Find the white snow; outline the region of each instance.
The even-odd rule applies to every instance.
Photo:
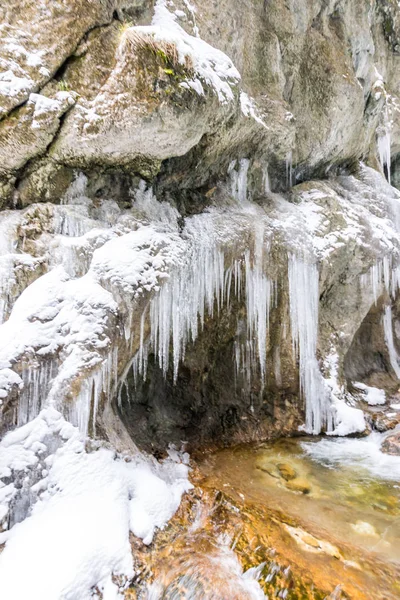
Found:
[[[386,396],[384,390],[373,387],[371,387],[359,382],[356,382],[352,385],[363,392],[363,399],[370,405],[378,405],[385,404],[386,400]]]
[[[366,425],[363,411],[354,407],[350,406],[345,402],[340,400],[336,401],[334,399],[332,410],[334,417],[335,428],[331,431],[327,431],[327,435],[334,436],[347,436],[351,434],[358,433],[365,431]]]
[[[366,425],[363,411],[352,406],[348,402],[354,401],[346,393],[344,386],[339,384],[338,377],[339,357],[333,345],[330,352],[325,359],[324,364],[325,374],[324,381],[327,391],[329,390],[329,400],[330,404],[328,412],[327,435],[338,436],[344,436],[365,431]]]
[[[0,74],[0,94],[11,97],[16,96],[22,92],[26,93],[30,89],[33,87],[33,82],[30,78],[26,77],[20,77],[15,75],[12,70],[8,70]]]
[[[26,583],[29,582],[29,596],[31,600],[89,600],[96,585],[100,591],[111,587],[111,575],[117,576],[120,590],[134,574],[129,537],[130,530],[147,544],[151,542],[156,528],[162,528],[178,508],[182,494],[191,488],[188,478],[188,467],[169,459],[161,463],[139,454],[135,456],[121,456],[110,450],[99,447],[96,451],[86,451],[84,442],[78,430],[66,422],[58,412],[49,408],[28,424],[7,435],[0,444],[0,478],[23,473],[25,478],[23,493],[30,494],[31,506],[25,518],[0,536],[0,542],[7,542],[0,556],[0,597],[9,600],[23,600],[26,596]],[[3,508],[20,493],[16,490],[4,492],[4,487],[0,487],[0,497]]]

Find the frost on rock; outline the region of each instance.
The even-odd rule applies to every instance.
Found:
[[[266,129],[268,129],[268,127],[260,116],[259,116],[255,100],[247,95],[245,92],[241,92],[240,97],[240,101],[242,113],[247,117],[253,118],[257,123],[261,125]]]
[[[95,587],[102,591],[110,584],[112,576],[116,576],[121,591],[134,574],[129,537],[130,531],[149,545],[157,528],[162,528],[177,510],[182,494],[190,489],[187,465],[168,459],[161,463],[143,455],[123,456],[102,447],[88,451],[79,431],[64,420],[60,413],[48,408],[28,424],[7,435],[0,443],[0,515],[5,531],[0,534],[0,543],[6,543],[0,558],[0,597],[10,600],[21,600],[26,597],[26,587],[18,584],[21,571],[29,582],[29,597],[33,600],[91,599]],[[9,480],[15,482],[22,477],[24,482],[23,487],[18,489]],[[9,531],[6,525],[15,522]],[[16,510],[20,513],[15,521]],[[20,510],[24,505],[24,515]]]

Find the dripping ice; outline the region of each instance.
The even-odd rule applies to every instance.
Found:
[[[391,182],[391,139],[390,132],[391,124],[389,119],[387,106],[385,106],[384,121],[381,132],[378,136],[377,141],[379,158],[382,170],[385,174],[385,167],[386,169],[386,174],[389,185]]]
[[[398,354],[394,344],[393,333],[392,314],[392,310],[390,305],[385,307],[383,317],[383,322],[385,342],[388,350],[389,358],[391,366],[397,377],[400,381],[400,367]]]
[[[316,356],[318,328],[319,278],[318,271],[316,264],[308,264],[291,253],[288,258],[288,275],[289,281],[290,315],[293,345],[295,352],[299,357],[300,393],[305,397],[306,419],[306,432],[318,434],[327,425],[329,401],[323,378],[321,374]]]
[[[213,214],[190,218],[186,224],[185,235],[189,243],[185,263],[171,273],[170,277],[164,282],[157,295],[151,299],[148,311],[150,324],[150,334],[147,340],[143,336],[145,314],[147,310],[142,314],[139,350],[131,362],[135,382],[138,376],[146,376],[148,354],[152,350],[165,377],[169,367],[170,357],[170,348],[172,348],[173,376],[176,382],[180,361],[184,359],[186,345],[195,341],[203,327],[208,314],[211,318],[215,311],[219,312],[224,306],[229,306],[233,296],[239,300],[245,295],[247,320],[245,328],[245,340],[235,341],[236,365],[236,372],[242,371],[248,379],[258,360],[262,383],[265,378],[268,325],[273,285],[265,274],[265,260],[266,250],[264,238],[264,228],[260,223],[255,227],[253,252],[246,251],[242,258],[229,262],[214,225]],[[119,392],[120,398],[122,383]]]

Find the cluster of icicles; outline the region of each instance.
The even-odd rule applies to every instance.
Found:
[[[206,314],[212,317],[215,311],[229,306],[233,296],[240,302],[243,294],[246,308],[246,323],[239,322],[237,338],[234,343],[235,375],[242,375],[245,383],[250,387],[253,374],[257,368],[263,385],[266,376],[268,331],[270,312],[277,304],[277,284],[265,275],[265,263],[264,231],[261,225],[256,231],[253,253],[246,251],[242,259],[236,259],[227,268],[224,252],[216,245],[211,226],[207,228],[203,223],[201,232],[197,229],[199,245],[193,245],[193,252],[183,267],[172,274],[142,315],[140,330],[140,347],[123,376],[119,391],[120,403],[123,386],[129,399],[129,393],[125,378],[131,367],[135,383],[140,376],[145,379],[149,354],[153,353],[165,377],[168,369],[172,349],[173,375],[176,382],[180,362],[184,359],[187,344],[195,341],[204,324]],[[291,330],[294,354],[299,360],[300,393],[305,400],[306,420],[306,432],[319,433],[322,429],[333,430],[335,425],[329,394],[316,357],[318,332],[319,276],[317,265],[293,254],[288,255],[288,274]],[[383,258],[361,280],[361,288],[367,286],[375,300],[385,291],[393,297],[400,286],[400,268],[392,268],[389,258]],[[400,377],[400,369],[393,339],[391,308],[387,305],[383,320],[385,337],[393,369]],[[150,335],[145,339],[145,322],[148,317],[150,326]],[[244,327],[246,336],[240,335]]]
[[[117,369],[118,361],[117,348],[112,349],[98,370],[82,382],[81,390],[76,400],[69,408],[68,418],[86,434],[90,428],[95,433],[96,414],[103,394],[109,399],[117,395],[121,402],[123,388],[129,398],[127,376],[131,368],[135,381],[146,376],[149,355],[153,354],[165,377],[172,361],[173,379],[177,380],[179,365],[184,358],[187,345],[196,340],[205,323],[206,316],[213,317],[214,312],[230,306],[233,298],[244,303],[246,308],[246,318],[238,323],[233,355],[236,376],[241,376],[249,391],[253,375],[257,372],[263,385],[266,379],[268,334],[270,311],[277,305],[278,285],[266,275],[268,250],[263,223],[254,224],[253,246],[239,254],[226,249],[217,234],[211,215],[204,213],[187,220],[184,233],[189,241],[188,250],[182,265],[174,268],[143,311],[138,332],[131,332],[129,327],[127,343],[132,343],[132,333],[139,337],[139,349],[118,381]],[[325,428],[330,432],[335,426],[330,397],[316,357],[318,332],[319,278],[317,264],[301,256],[288,254],[288,274],[291,332],[294,352],[299,361],[300,390],[306,406],[306,430],[311,433],[318,433]],[[35,416],[40,408],[39,400],[54,375],[51,366],[46,370],[29,367],[24,374],[24,388],[19,409],[19,423],[26,422]],[[395,268],[386,257],[361,278],[361,287],[366,288],[376,301],[385,289],[393,298],[400,285],[400,268]],[[242,159],[237,166],[233,164],[230,175],[232,195],[242,204],[246,202],[248,160]],[[383,320],[385,336],[393,369],[400,374],[397,355],[393,339],[391,309],[387,306]],[[275,377],[279,382],[279,346],[273,352]],[[267,172],[264,185],[268,186]]]
[[[277,304],[277,283],[269,279],[265,272],[266,250],[262,223],[255,227],[253,252],[246,250],[241,258],[232,260],[229,264],[228,258],[217,243],[211,220],[203,216],[192,220],[188,233],[193,238],[191,248],[184,264],[174,271],[151,300],[142,314],[140,328],[139,349],[123,374],[118,393],[119,402],[122,403],[122,391],[129,400],[129,391],[126,379],[128,372],[132,369],[134,381],[146,377],[149,354],[153,354],[165,377],[172,357],[173,378],[176,382],[180,362],[184,359],[187,344],[196,340],[204,325],[206,315],[213,317],[214,312],[229,306],[233,297],[238,301],[243,300],[246,307],[246,323],[239,322],[237,339],[234,344],[235,375],[241,374],[250,386],[254,371],[258,370],[262,386],[265,382],[267,361],[267,346],[270,310]],[[329,416],[329,403],[316,357],[318,326],[318,268],[291,253],[288,257],[288,268],[290,303],[290,316],[294,352],[299,356],[301,392],[306,402],[306,429],[317,434],[327,423]],[[145,336],[147,322],[150,330],[149,336]]]

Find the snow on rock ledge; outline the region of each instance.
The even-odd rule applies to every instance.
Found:
[[[81,97],[64,122],[62,130],[50,153],[54,159],[73,166],[98,165],[131,165],[144,176],[149,173],[156,173],[162,160],[175,156],[182,156],[195,146],[205,134],[215,133],[222,124],[236,113],[239,105],[239,91],[237,86],[241,76],[227,55],[198,38],[187,34],[175,20],[176,16],[169,11],[164,0],[158,0],[152,25],[130,27],[123,29],[113,37],[114,51],[105,68],[109,75],[94,97],[92,88],[85,83],[85,76],[78,73],[73,81]]]

